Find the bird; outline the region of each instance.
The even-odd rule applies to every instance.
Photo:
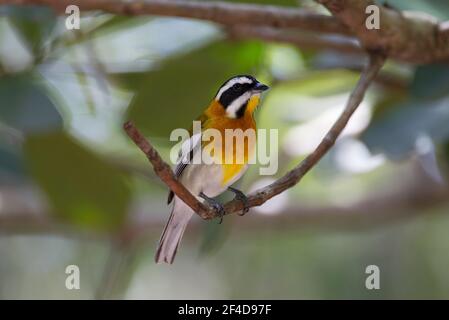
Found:
[[[209,144],[201,140],[202,136],[207,129],[216,129],[224,138],[226,129],[256,130],[256,125],[254,114],[259,105],[262,92],[270,88],[250,75],[238,75],[229,79],[222,84],[206,109],[197,119],[201,124],[201,133],[193,134],[190,130],[190,138],[183,143],[181,149],[175,169],[175,176],[187,189],[201,201],[206,203],[215,209],[221,217],[220,224],[223,218],[224,210],[222,205],[214,198],[227,190],[235,193],[235,198],[243,202],[244,208],[241,215],[245,214],[248,210],[247,198],[243,192],[230,186],[240,179],[248,168],[248,161],[254,154],[255,142],[248,139],[244,140],[243,157],[243,162],[235,161],[238,142],[232,141],[231,145],[221,141],[218,146],[222,151],[220,160],[224,160],[225,154],[231,154],[233,162],[225,161],[209,163],[198,163],[190,161]],[[167,203],[173,202],[171,214],[161,236],[155,256],[156,263],[164,263],[172,264],[176,255],[182,237],[188,223],[194,211],[170,190]],[[208,155],[212,158],[220,156],[218,152],[211,151]],[[209,143],[220,142],[212,139]]]

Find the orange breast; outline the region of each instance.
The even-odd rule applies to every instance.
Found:
[[[222,185],[226,185],[245,167],[249,160],[253,155],[255,150],[257,135],[255,122],[252,115],[254,110],[258,103],[258,96],[257,99],[250,99],[244,116],[240,118],[231,118],[227,117],[224,108],[217,102],[213,103],[206,112],[208,119],[205,123],[203,129],[213,128],[218,130],[221,135],[221,141],[214,141],[214,146],[215,150],[221,149],[221,154],[214,154],[215,160],[221,160],[223,168],[223,176]]]

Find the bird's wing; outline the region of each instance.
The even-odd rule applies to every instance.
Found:
[[[192,161],[194,154],[198,151],[201,144],[201,133],[197,133],[186,140],[182,143],[181,149],[178,156],[177,164],[175,170],[175,177],[180,178],[184,170],[187,166]]]
[[[174,170],[176,178],[179,179],[182,175],[185,169],[192,160],[196,151],[201,150],[201,133],[193,134],[193,127],[189,129],[190,138],[186,140],[182,143],[181,148],[178,155],[177,164]],[[204,124],[208,119],[204,114],[196,119],[196,121],[201,121],[201,131],[203,128]],[[167,203],[169,204],[172,200],[174,196],[173,191],[170,191],[168,197]]]

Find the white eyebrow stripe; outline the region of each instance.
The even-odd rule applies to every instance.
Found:
[[[237,117],[237,113],[238,111],[245,103],[247,101],[251,98],[252,93],[250,92],[245,92],[245,93],[233,101],[226,109],[226,114],[231,118],[235,118]]]
[[[216,96],[216,100],[219,100],[221,96],[223,93],[224,92],[233,86],[234,84],[239,83],[243,84],[246,83],[250,84],[254,81],[246,77],[237,77],[239,78],[234,78],[228,81],[225,85],[221,87]]]

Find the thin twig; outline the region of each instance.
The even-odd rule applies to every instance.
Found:
[[[268,200],[290,188],[297,184],[301,179],[329,150],[333,145],[347,124],[352,115],[362,101],[367,89],[385,62],[385,57],[381,55],[371,54],[369,62],[363,71],[361,76],[354,90],[351,94],[343,112],[314,151],[302,161],[299,165],[282,177],[273,183],[249,195],[247,203],[249,207],[260,206]],[[157,152],[151,145],[134,126],[131,122],[127,122],[124,127],[125,130],[130,137],[145,154],[152,164],[155,172],[160,178],[172,191],[204,219],[211,219],[219,216],[215,211],[205,206],[194,197],[175,177],[168,164],[163,161]],[[241,211],[243,207],[242,201],[233,200],[225,204],[225,213],[229,214]]]

